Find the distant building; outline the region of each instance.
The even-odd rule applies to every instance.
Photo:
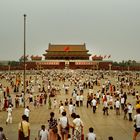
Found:
[[[47,49],[45,54],[42,54],[45,56],[45,60],[89,60],[89,58],[91,55],[92,54],[88,54],[88,50],[86,48],[86,44],[84,43],[85,44],[76,45],[62,44],[64,45],[60,44],[53,44],[49,43],[48,49]]]
[[[42,59],[42,57],[37,55],[36,56],[32,55],[31,58],[32,61],[41,61]]]
[[[95,61],[102,61],[103,59],[104,58],[100,55],[101,56],[94,55],[93,57],[92,55],[92,60]]]

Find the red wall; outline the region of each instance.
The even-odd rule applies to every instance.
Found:
[[[59,65],[41,65],[41,69],[64,69],[65,67],[65,62],[60,62]],[[70,62],[69,64],[69,68],[72,69],[93,69],[93,66],[91,65],[75,65],[75,62]],[[109,70],[109,64],[113,64],[110,62],[99,62],[99,64],[98,69],[107,70]],[[26,65],[27,63],[26,68],[27,70],[36,69],[37,71],[37,67],[36,62],[27,62]],[[24,68],[24,64],[22,63],[21,65],[17,66],[12,66],[11,65],[10,70],[23,70]],[[116,66],[112,66],[111,69],[114,70],[118,70],[122,71],[124,70],[128,70],[128,67]],[[140,66],[131,66],[129,69],[129,70],[136,71],[140,71]],[[9,70],[9,66],[0,66],[0,70],[3,71]],[[38,68],[39,69],[40,69],[39,65]]]

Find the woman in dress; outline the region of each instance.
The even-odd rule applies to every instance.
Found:
[[[81,120],[79,115],[76,115],[76,117],[73,121],[74,135],[74,140],[81,140],[81,138],[83,131],[83,124],[82,120]]]
[[[54,117],[55,113],[54,115],[54,112],[51,112],[50,115],[50,119],[48,120],[49,124],[49,137],[48,135],[49,140],[59,140],[60,136],[58,135],[57,122],[57,121]]]

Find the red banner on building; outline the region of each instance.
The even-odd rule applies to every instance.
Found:
[[[67,52],[68,52],[70,48],[67,46],[65,48],[64,46],[64,51]]]

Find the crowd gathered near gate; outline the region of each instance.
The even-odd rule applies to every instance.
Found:
[[[88,128],[88,132],[85,133],[84,129],[86,125],[82,119],[81,114],[78,113],[78,108],[82,108],[86,107],[89,111],[90,109],[92,115],[99,113],[104,116],[110,117],[110,113],[114,112],[116,116],[122,116],[122,119],[131,123],[135,122],[133,134],[133,140],[135,140],[140,131],[140,96],[139,94],[140,90],[139,86],[140,82],[140,72],[123,71],[125,72],[115,71],[106,71],[80,70],[71,70],[67,69],[63,70],[27,71],[26,76],[25,86],[24,88],[23,73],[19,71],[11,72],[2,72],[0,75],[0,113],[7,112],[7,118],[5,118],[5,125],[12,125],[14,116],[14,110],[19,109],[24,107],[23,114],[19,116],[22,120],[18,125],[18,140],[31,140],[30,135],[32,132],[30,125],[32,119],[30,116],[33,110],[38,110],[45,106],[48,113],[49,118],[46,124],[42,124],[36,133],[36,137],[33,139],[40,140],[94,140],[98,139],[98,135],[96,134],[96,130],[92,124]],[[8,135],[5,136],[4,132],[2,127],[0,127],[0,139],[7,139]],[[108,136],[108,140],[113,140],[113,136]],[[99,108],[103,112],[98,112]]]

